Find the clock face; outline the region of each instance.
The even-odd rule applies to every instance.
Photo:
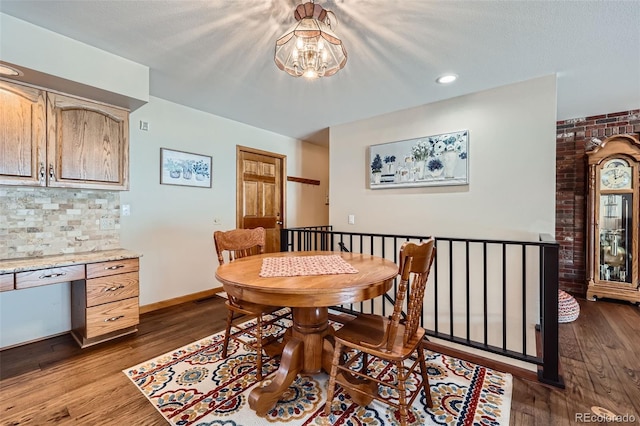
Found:
[[[631,167],[618,166],[618,167],[603,169],[601,173],[601,187],[608,189],[631,189]]]

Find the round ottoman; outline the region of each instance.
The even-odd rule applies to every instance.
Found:
[[[580,311],[580,307],[578,303],[574,297],[562,290],[558,290],[558,323],[568,323],[573,321],[577,319],[579,315]]]

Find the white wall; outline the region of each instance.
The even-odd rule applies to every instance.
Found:
[[[16,65],[26,74],[18,80],[98,100],[117,103],[122,106],[138,106],[146,102],[149,96],[149,67],[133,62],[2,13],[0,13],[0,60]],[[0,348],[60,333],[70,330],[70,286],[68,282],[44,287],[0,293]]]
[[[123,247],[142,253],[140,277],[140,301],[142,305],[158,302],[219,286],[213,275],[216,264],[211,237],[213,230],[235,228],[235,144],[262,149],[287,155],[288,175],[321,180],[321,186],[312,186],[295,183],[287,183],[287,226],[328,224],[328,207],[324,204],[328,189],[328,148],[306,143],[148,96],[148,67],[130,61],[7,15],[0,13],[0,59],[26,70],[22,81],[136,109],[149,100],[149,104],[131,114],[130,136],[131,172],[130,191],[121,193],[121,202],[131,205],[131,216],[121,218],[120,240]],[[39,288],[0,293],[0,348],[61,333],[70,330],[70,287],[68,282]],[[159,147],[165,147],[213,156],[213,189],[159,185]],[[138,131],[140,119],[149,122],[150,130],[146,132]],[[213,218],[221,218],[222,224],[216,227]]]
[[[287,175],[321,180],[321,186],[309,186],[291,182],[287,183],[287,227],[328,223],[328,207],[324,203],[328,185],[328,149],[212,115],[151,96],[150,102],[131,114],[131,180],[130,191],[121,193],[121,203],[131,205],[131,216],[121,218],[121,244],[125,248],[142,253],[140,275],[140,304],[145,305],[218,287],[214,274],[217,266],[212,237],[214,231],[235,228],[236,192],[236,144],[287,155]],[[212,188],[203,188],[163,185],[159,185],[159,159],[161,147],[212,156],[213,181]],[[139,120],[149,122],[149,131],[139,131]],[[214,217],[221,220],[221,225],[214,225]]]
[[[124,107],[135,108],[149,100],[149,68],[145,66],[45,29],[0,12],[0,60],[16,65],[25,71],[26,82],[94,99],[117,104]]]
[[[320,180],[320,187],[289,182],[287,186],[286,226],[328,225],[328,207],[324,204],[328,189],[328,148],[296,140],[156,98],[151,97],[150,102],[130,115],[130,190],[119,193],[121,204],[131,205],[131,216],[120,216],[120,241],[122,247],[141,253],[140,266],[140,305],[146,305],[222,286],[213,278],[217,264],[212,237],[213,231],[235,228],[236,190],[236,144],[287,155],[287,175]],[[68,282],[44,287],[0,293],[0,347],[5,347],[61,333],[70,330],[70,288]],[[212,156],[213,188],[203,188],[163,185],[159,183],[159,159],[161,147]],[[149,131],[139,131],[139,120],[148,121]],[[214,225],[214,217],[221,220],[221,225]]]
[[[537,240],[539,233],[555,234],[555,145],[556,79],[554,75],[536,79],[342,125],[330,128],[330,169],[331,189],[330,222],[337,230],[451,237]],[[369,165],[368,146],[377,144],[451,132],[469,129],[469,186],[459,186],[381,189],[373,190],[368,188]],[[347,225],[348,214],[356,215],[355,225]]]
[[[330,131],[330,221],[336,231],[445,237],[537,241],[540,233],[555,234],[555,152],[556,76],[549,76],[334,127]],[[458,131],[469,129],[469,185],[459,186],[381,189],[369,190],[370,171],[368,147],[372,145]],[[442,250],[437,253],[439,331],[449,333],[449,300],[453,299],[453,326],[455,336],[466,338],[466,271],[464,250],[453,250],[453,295],[449,291],[448,245],[442,240]],[[522,351],[522,267],[521,250],[512,255],[510,247],[505,261],[507,270],[507,348]],[[489,345],[502,346],[502,277],[502,255],[490,250],[488,261],[488,317]],[[470,262],[470,338],[483,341],[482,252]],[[527,354],[535,356],[535,326],[539,319],[539,268],[535,253],[527,269],[527,305],[526,318]],[[431,274],[425,299],[426,327],[434,328],[435,276]],[[526,368],[530,365],[484,353],[481,354]],[[347,225],[348,214],[355,214],[355,225]]]

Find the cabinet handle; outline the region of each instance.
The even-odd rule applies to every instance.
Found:
[[[114,270],[119,269],[125,267],[125,265],[119,264],[120,265],[116,265],[103,268],[106,270]]]
[[[115,291],[121,289],[125,287],[124,285],[120,285],[116,286],[113,286],[105,289],[104,291],[108,292],[113,291]]]
[[[50,164],[49,167],[49,175],[50,179],[55,181],[56,180],[55,176],[55,172],[54,169],[53,164]]]
[[[113,322],[118,320],[125,317],[123,316],[125,315],[119,315],[119,316],[108,318],[103,321],[106,322]]]
[[[41,183],[43,183],[45,180],[45,168],[44,163],[41,162],[40,164],[39,173],[39,178]]]
[[[41,279],[45,279],[58,277],[67,275],[67,273],[66,272],[63,272],[59,273],[55,273],[42,275],[38,278]]]

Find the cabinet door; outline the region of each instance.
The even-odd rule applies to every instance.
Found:
[[[46,108],[44,91],[3,81],[0,82],[0,184],[7,185],[45,185],[44,173],[45,169]]]
[[[128,111],[98,103],[49,92],[47,100],[47,121],[48,134],[47,141],[48,185],[52,187],[65,187],[122,190],[128,189],[128,132]]]

